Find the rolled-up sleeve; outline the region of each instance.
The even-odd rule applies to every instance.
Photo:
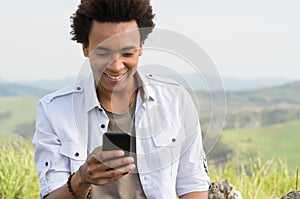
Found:
[[[40,183],[40,197],[42,198],[54,190],[60,187],[65,184],[70,173],[70,163],[69,159],[65,156],[61,155],[60,150],[62,144],[54,131],[52,127],[50,118],[47,114],[47,104],[40,101],[37,106],[36,119],[36,129],[35,134],[33,139],[33,143],[35,146],[35,160],[38,172]]]
[[[189,149],[188,149],[181,155],[178,169],[178,173],[176,183],[177,196],[181,196],[188,193],[194,192],[205,191],[209,190],[210,182],[210,178],[208,173],[206,161],[205,154],[202,149],[202,152],[196,148],[200,148],[199,143],[199,138],[196,138],[191,144]]]
[[[177,177],[176,182],[176,187],[177,195],[181,196],[188,193],[194,192],[205,191],[209,191],[210,181],[209,173],[208,173],[205,153],[203,149],[201,131],[198,114],[192,100],[188,94],[184,95],[183,112],[183,121],[186,138],[183,145],[180,158]]]

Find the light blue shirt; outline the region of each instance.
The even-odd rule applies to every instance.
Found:
[[[137,97],[135,118],[137,165],[142,187],[147,198],[152,199],[168,199],[188,193],[198,191],[208,191],[210,183],[210,179],[207,170],[205,154],[203,150],[200,126],[197,111],[189,94],[181,85],[172,80],[151,75],[143,75],[139,71],[138,75],[144,89],[139,89]],[[85,162],[88,154],[92,152],[95,147],[102,146],[102,135],[106,132],[109,121],[97,98],[93,76],[90,77],[71,86],[52,93],[42,98],[37,105],[36,124],[36,130],[33,140],[35,147],[35,157],[40,183],[40,194],[41,198],[65,184],[70,174],[78,170],[79,166]]]

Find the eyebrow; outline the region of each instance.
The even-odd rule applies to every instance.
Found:
[[[122,48],[121,51],[124,51],[136,49],[138,48],[135,46],[127,46],[129,47]]]
[[[110,50],[110,49],[102,46],[98,46],[94,49],[97,50],[111,51]]]
[[[127,46],[129,47],[125,47],[120,50],[120,51],[124,51],[136,49],[138,48],[135,46]],[[97,50],[110,51],[112,50],[106,47],[100,46],[98,46],[94,49]]]

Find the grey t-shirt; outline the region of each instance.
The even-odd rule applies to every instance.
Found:
[[[93,199],[117,199],[115,198],[122,199],[145,199],[146,197],[144,193],[142,188],[137,170],[136,170],[124,176],[117,181],[103,186],[93,186],[91,195]],[[135,107],[136,103],[134,101],[130,106],[125,112],[121,114],[117,114],[105,111],[109,118],[108,132],[127,132],[132,135],[130,153],[132,157],[136,160],[136,154],[135,156],[136,149],[135,128],[134,123],[135,115],[134,117],[135,111]]]

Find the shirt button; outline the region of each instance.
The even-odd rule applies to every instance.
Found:
[[[49,164],[48,162],[45,162],[45,163],[46,168]]]
[[[176,140],[175,138],[172,138],[172,141],[173,143],[177,141]]]
[[[147,181],[148,181],[149,178],[146,176],[144,176],[144,180]]]
[[[101,124],[100,128],[101,126],[101,128],[105,128],[105,124]]]
[[[81,87],[77,87],[76,90],[80,91],[81,89]]]
[[[79,155],[79,153],[77,151],[75,154],[75,157],[78,157]]]
[[[103,109],[100,108],[99,111],[102,112],[103,112]]]

